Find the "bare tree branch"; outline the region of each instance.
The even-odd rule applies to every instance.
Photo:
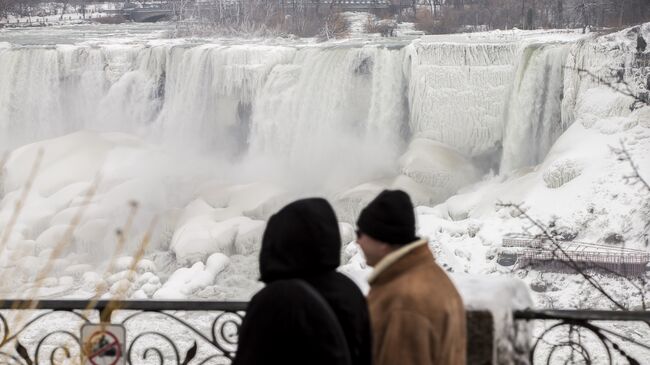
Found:
[[[647,193],[650,193],[650,184],[641,174],[638,166],[632,157],[624,142],[625,141],[620,140],[620,148],[610,147],[613,153],[617,155],[619,161],[623,162],[627,162],[631,168],[633,172],[631,175],[624,176],[625,182],[634,185],[640,184]]]
[[[564,250],[555,237],[551,234],[546,226],[529,215],[526,212],[519,204],[509,203],[504,203],[498,202],[497,206],[515,209],[519,214],[519,215],[524,217],[532,224],[542,232],[541,236],[552,243],[554,257],[558,252],[563,256],[555,256],[561,258],[560,262],[564,264],[584,278],[591,286],[618,308],[622,310],[628,310],[628,308],[616,299],[594,278],[588,273]]]
[[[633,98],[635,101],[646,105],[650,103],[647,96],[640,95],[632,90],[629,84],[623,81],[621,76],[615,83],[608,80],[590,71],[585,69],[572,67],[568,66],[564,66],[565,69],[569,69],[578,72],[578,74],[587,76],[601,84],[604,85],[618,93]],[[624,88],[619,87],[622,84]]]

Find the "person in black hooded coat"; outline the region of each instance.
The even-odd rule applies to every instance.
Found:
[[[269,219],[264,235],[260,255],[260,266],[261,280],[267,285],[250,300],[239,334],[239,343],[234,365],[294,364],[307,365],[336,365],[341,364],[370,365],[372,357],[370,324],[366,299],[354,282],[336,270],[340,263],[341,242],[339,228],[334,211],[326,200],[318,198],[297,200],[286,206]],[[314,297],[309,292],[312,288],[326,303],[324,311]],[[324,313],[330,309],[331,316]]]

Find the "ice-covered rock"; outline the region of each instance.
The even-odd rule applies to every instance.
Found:
[[[252,184],[232,187],[229,191],[230,198],[228,204],[228,208],[240,211],[243,215],[252,219],[261,220],[266,220],[270,215],[274,213],[282,206],[285,201],[285,191],[273,185],[261,183],[256,183]]]
[[[58,284],[64,286],[71,286],[75,283],[75,279],[73,277],[69,276],[63,276],[58,278]]]
[[[215,209],[211,206],[201,199],[195,199],[187,205],[180,215],[177,221],[177,225],[181,226],[187,223],[191,220],[197,217],[201,216],[210,217],[214,215]]]
[[[82,279],[85,284],[94,285],[103,280],[100,274],[99,274],[95,272],[89,271],[85,273],[84,273],[82,277]]]
[[[442,201],[453,194],[460,188],[477,180],[480,174],[471,161],[457,151],[436,141],[423,138],[416,138],[410,144],[406,152],[400,159],[401,172],[406,178],[400,177],[395,181],[393,186],[408,191],[417,204],[424,205],[433,205]]]
[[[135,274],[134,272],[127,270],[122,270],[105,278],[106,281],[111,285],[122,280],[133,278]]]
[[[554,162],[544,171],[543,178],[548,188],[558,188],[580,175],[581,169],[579,165],[574,161],[569,159],[559,160]]]
[[[341,241],[344,246],[353,241],[356,239],[356,235],[355,228],[352,224],[343,222],[339,222],[339,229],[341,237]]]
[[[47,288],[55,287],[55,286],[59,285],[59,282],[57,278],[55,277],[45,277],[47,278],[43,278],[40,283],[40,286]]]
[[[99,171],[109,150],[113,148],[113,144],[95,133],[81,131],[46,141],[33,143],[14,150],[6,164],[6,175],[4,181],[4,188],[10,191],[18,189],[25,184],[30,174],[31,169],[34,164],[39,153],[43,153],[38,179],[34,183],[35,190],[45,195],[50,195],[69,185],[84,181],[91,182]]]
[[[130,298],[135,299],[149,299],[149,296],[145,291],[141,290],[136,290],[135,292],[131,294]]]
[[[221,253],[215,253],[211,255],[206,261],[206,265],[205,270],[214,276],[215,276],[225,269],[229,262],[229,258]]]
[[[132,286],[132,282],[126,279],[122,279],[113,283],[109,289],[111,294],[115,297],[123,297],[121,298],[127,297],[131,292]]]
[[[216,222],[204,217],[199,217],[191,220],[187,223],[177,229],[172,240],[171,248],[176,255],[178,261],[184,263],[200,261],[205,259],[210,255],[216,252],[220,252],[229,254],[233,252],[238,226],[245,217],[231,219],[221,222]]]
[[[261,247],[262,238],[266,225],[264,221],[251,220],[249,221],[244,221],[239,224],[234,245],[234,253],[242,255],[250,255],[258,252]]]
[[[158,299],[185,299],[198,290],[202,289],[210,285],[214,282],[216,276],[227,267],[229,260],[225,255],[217,253],[208,257],[207,265],[201,262],[197,262],[189,268],[181,268],[175,271],[159,290],[153,294],[153,298]]]
[[[75,248],[76,246],[78,252],[96,252],[107,236],[110,232],[111,225],[109,219],[92,219],[86,221],[74,230]]]
[[[89,264],[74,264],[76,265],[71,265],[67,267],[63,272],[74,277],[85,277],[85,274],[93,271],[94,268],[95,267]]]
[[[57,225],[49,228],[38,236],[36,240],[36,244],[37,250],[42,251],[48,249],[52,249],[60,245],[73,245],[73,237],[67,237],[66,235],[71,231],[71,227],[68,225]]]
[[[145,273],[156,272],[157,270],[156,264],[152,261],[148,259],[141,259],[137,262],[136,266],[136,270],[140,273]]]
[[[130,256],[124,256],[116,259],[114,263],[114,268],[116,272],[128,270],[132,268],[134,259]]]
[[[377,183],[368,183],[360,185],[337,195],[334,199],[332,203],[339,221],[350,223],[355,223],[361,210],[384,189],[388,187],[388,183],[379,182]]]

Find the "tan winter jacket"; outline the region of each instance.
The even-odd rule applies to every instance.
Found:
[[[371,287],[368,298],[373,335],[373,356],[375,365],[464,365],[466,361],[466,334],[465,311],[460,295],[446,274],[435,262],[426,240],[421,240],[405,246],[385,257],[376,267],[369,280]]]

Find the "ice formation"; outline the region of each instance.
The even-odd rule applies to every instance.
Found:
[[[643,208],[639,194],[620,182],[626,171],[608,149],[623,137],[640,166],[647,166],[649,108],[585,75],[584,70],[609,79],[630,80],[643,92],[642,74],[625,74],[625,70],[639,70],[638,61],[628,31],[600,37],[563,32],[499,32],[391,41],[308,42],[159,40],[120,42],[100,41],[45,45],[0,44],[0,150],[13,150],[1,174],[0,227],[14,221],[0,260],[2,270],[11,270],[23,284],[45,273],[49,295],[75,292],[89,296],[99,286],[107,296],[123,293],[140,298],[216,297],[223,299],[246,299],[257,287],[256,257],[266,219],[287,201],[307,195],[324,195],[334,203],[346,242],[354,238],[352,225],[362,206],[383,188],[407,189],[417,204],[421,235],[429,236],[438,260],[449,270],[482,274],[500,271],[491,254],[505,233],[522,230],[527,222],[511,211],[495,204],[500,201],[518,202],[542,220],[553,219],[572,227],[584,239],[598,241],[614,231],[631,241],[640,232]],[[151,265],[134,271],[125,263],[143,243],[148,233],[153,237],[145,254]],[[69,230],[74,233],[49,273],[40,270]],[[356,250],[344,252],[345,272],[365,269]],[[29,186],[31,170],[42,151],[38,174],[18,215],[15,207]],[[648,24],[636,30],[648,34]]]

